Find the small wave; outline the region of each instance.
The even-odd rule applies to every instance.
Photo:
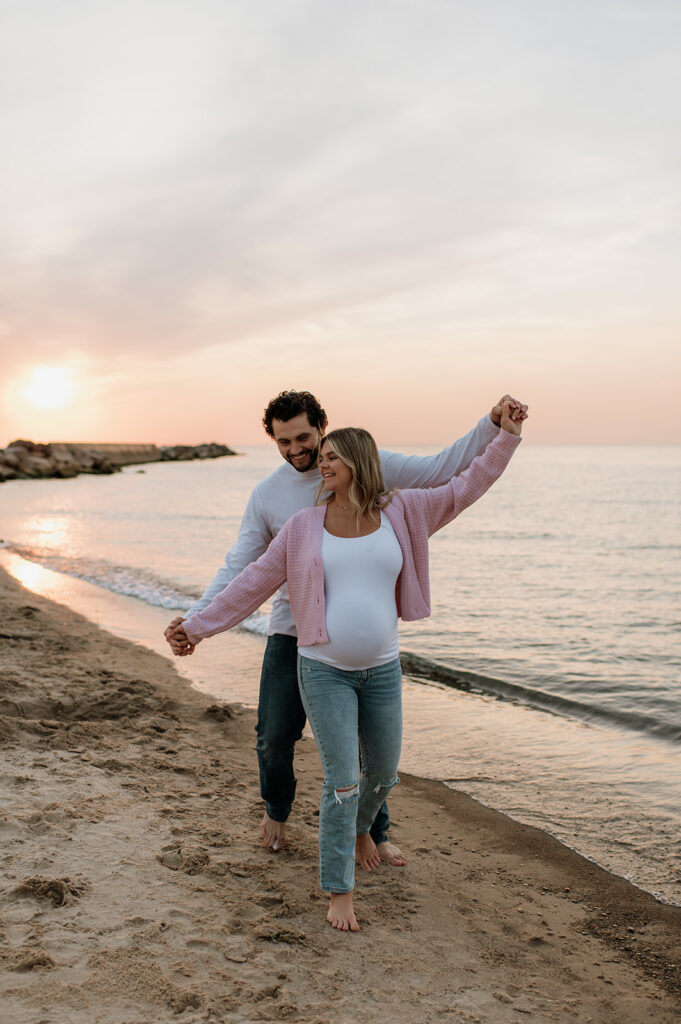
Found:
[[[183,611],[187,610],[200,594],[187,594],[169,583],[152,574],[103,561],[64,556],[16,545],[7,545],[12,551],[27,560],[41,565],[56,572],[86,581],[118,594],[137,598],[150,605]]]
[[[240,628],[257,635],[265,637],[268,635],[269,619],[268,615],[257,612],[252,614],[249,618],[243,621],[238,628]]]
[[[622,545],[622,547],[628,550],[633,551],[664,550],[670,550],[674,551],[681,550],[681,544],[673,543],[648,543],[650,544],[628,545]]]
[[[12,544],[7,541],[0,541],[0,545],[28,561],[39,564],[53,571],[85,581],[118,594],[138,599],[149,605],[182,612],[186,612],[202,593],[198,591],[181,590],[175,585],[149,572],[102,561],[64,556]],[[260,636],[267,636],[268,616],[256,612],[240,624],[240,628]]]
[[[482,693],[524,704],[537,709],[589,721],[599,720],[611,725],[629,728],[676,742],[681,742],[681,727],[648,716],[627,712],[620,712],[468,671],[455,669],[410,652],[401,652],[403,671],[413,677],[470,692]],[[98,560],[64,556],[0,540],[0,546],[31,562],[37,563],[59,573],[80,579],[118,594],[140,600],[149,605],[185,613],[200,595],[199,590],[182,590],[175,584],[142,570]],[[241,623],[238,628],[261,637],[267,636],[269,619],[267,615],[257,612]]]
[[[681,742],[681,727],[662,721],[653,717],[629,712],[613,710],[552,694],[545,691],[464,670],[456,669],[403,650],[400,655],[403,672],[411,676],[472,693],[486,694],[526,705],[539,710],[592,722],[598,721],[611,726],[627,728],[677,743]]]

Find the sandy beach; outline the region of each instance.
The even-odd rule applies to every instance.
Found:
[[[591,1022],[675,1024],[681,1015],[681,909],[665,905],[575,854],[540,831],[522,826],[437,783],[405,775],[391,799],[395,839],[410,858],[406,869],[385,867],[358,875],[356,895],[360,934],[335,933],[325,922],[326,901],[318,886],[316,837],[319,765],[312,741],[301,741],[297,759],[299,787],[286,850],[273,855],[258,842],[259,801],[252,712],[237,705],[218,705],[185,684],[168,661],[140,646],[115,638],[64,607],[30,594],[3,572],[0,576],[2,806],[1,815],[0,993],[5,1024],[266,1021],[341,1024],[380,1020],[399,1022]]]

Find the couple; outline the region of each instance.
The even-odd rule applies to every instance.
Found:
[[[257,730],[262,789],[267,809],[262,829],[269,846],[281,843],[295,788],[292,766],[293,747],[308,714],[325,772],[320,819],[320,855],[322,887],[332,895],[328,919],[336,929],[358,930],[352,903],[354,856],[366,867],[376,867],[381,859],[404,864],[399,850],[387,841],[385,797],[397,780],[401,727],[401,684],[397,640],[397,618],[416,619],[429,615],[427,538],[485,492],[505,467],[518,443],[525,407],[507,396],[468,436],[437,455],[423,458],[380,453],[366,431],[349,428],[323,436],[327,420],[318,402],[308,393],[288,392],[273,400],[265,412],[265,425],[287,463],[253,491],[239,537],[223,569],[185,620],[174,620],[165,633],[176,654],[190,654],[198,640],[236,625],[288,580],[290,611],[275,601],[264,667]],[[296,641],[291,628],[279,633],[289,611],[298,627],[298,677],[300,694],[290,686]],[[258,542],[265,553],[239,568],[238,561]],[[411,483],[431,489],[394,492],[394,487]],[[317,503],[312,507],[309,485],[318,483]],[[470,466],[460,477],[440,485],[464,466]],[[288,521],[280,527],[276,514]]]

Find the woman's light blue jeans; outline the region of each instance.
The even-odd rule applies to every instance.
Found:
[[[399,659],[378,667],[362,670],[344,671],[314,660],[298,656],[298,675],[301,698],[317,744],[324,775],[320,808],[319,843],[321,885],[324,892],[347,893],[354,889],[354,853],[356,837],[368,833],[378,810],[392,788],[398,782],[397,771],[401,747],[402,721],[402,679]]]

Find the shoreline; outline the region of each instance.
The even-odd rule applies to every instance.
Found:
[[[584,858],[544,832],[517,822],[440,783],[405,774],[391,801],[395,839],[410,856],[407,869],[382,868],[357,877],[358,935],[335,934],[324,921],[326,903],[317,883],[316,841],[319,765],[313,742],[304,738],[295,759],[299,785],[288,850],[273,856],[256,841],[260,816],[252,711],[217,702],[191,687],[166,659],[145,648],[112,636],[75,613],[26,590],[1,571],[3,678],[0,691],[0,734],[7,803],[0,820],[3,849],[3,896],[0,914],[0,989],[12,1023],[59,1020],[117,1022],[230,1020],[367,1021],[379,1014],[398,1022],[440,1020],[445,1012],[462,1021],[550,1020],[673,1024],[681,1007],[681,912]],[[360,978],[367,959],[371,965],[371,989]]]
[[[406,673],[403,687],[405,732],[401,768],[411,774],[441,781],[520,822],[540,828],[585,857],[667,903],[681,906],[681,884],[676,856],[678,814],[670,813],[670,799],[677,808],[681,773],[676,749],[655,736],[630,749],[623,730],[613,730],[532,709],[522,704],[424,682]],[[108,631],[162,654],[176,670],[214,700],[237,701],[255,709],[264,638],[262,632],[237,629],[201,648],[200,658],[173,659],[161,635],[169,620],[166,608],[122,593],[33,562],[0,547],[0,565],[32,591],[67,606]],[[621,769],[613,779],[612,768],[619,765]],[[531,749],[525,744],[529,732],[532,738]]]

